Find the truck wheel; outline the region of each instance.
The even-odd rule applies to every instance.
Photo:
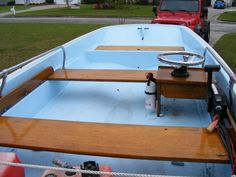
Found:
[[[208,43],[209,43],[210,37],[210,31],[209,31],[205,33],[204,34],[204,38],[203,39]]]
[[[210,37],[210,22],[208,21],[204,21],[204,26],[203,30],[204,28],[203,33],[203,39],[208,43],[209,43]]]

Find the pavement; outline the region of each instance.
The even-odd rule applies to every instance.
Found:
[[[150,23],[151,19],[139,18],[114,18],[92,17],[5,17],[8,15],[13,13],[11,12],[7,12],[5,13],[0,13],[0,23],[64,23],[85,24],[110,24],[108,25],[115,24],[125,24],[146,23]],[[234,32],[236,32],[236,23],[231,23],[219,21],[217,19],[220,14],[227,11],[236,11],[236,7],[234,7],[223,9],[214,9],[210,7],[208,9],[208,18],[211,22],[211,24],[210,45],[214,45],[220,37],[227,33]],[[65,5],[45,5],[43,6],[36,6],[29,9],[18,11],[17,12],[17,13],[33,11],[47,9],[62,7],[65,7]]]
[[[126,24],[139,23],[150,23],[151,19],[146,19],[128,18],[112,18],[94,17],[3,17],[5,18],[0,18],[0,23],[63,23],[82,24],[121,24],[128,23]]]
[[[221,14],[228,11],[236,11],[236,7],[232,7],[223,9],[216,9],[209,7],[208,10],[208,20],[210,20],[211,24],[210,42],[208,43],[212,46],[225,34],[233,32],[236,32],[236,23],[234,22],[226,22],[217,20],[217,19],[219,16]]]
[[[219,15],[225,12],[236,11],[236,7],[231,7],[223,9],[215,9],[211,7],[209,7],[208,10],[208,20],[212,21],[210,22],[215,22],[219,21],[217,19]]]

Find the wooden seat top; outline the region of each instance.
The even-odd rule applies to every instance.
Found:
[[[118,50],[135,51],[183,51],[186,49],[182,46],[129,46],[113,45],[99,45],[101,46],[97,46],[95,50]]]
[[[160,66],[157,72],[157,81],[159,82],[170,83],[187,84],[199,84],[206,85],[207,83],[207,74],[204,70],[203,68],[188,68],[189,76],[187,77],[175,77],[171,75],[171,71],[172,72],[174,68],[173,67],[161,66]]]
[[[48,79],[51,80],[65,80],[84,81],[102,81],[121,82],[145,82],[147,81],[146,76],[146,74],[150,72],[154,74],[155,78],[156,76],[156,72],[158,71],[152,70],[108,70],[110,69],[104,70],[93,70],[85,69],[81,70],[75,69],[68,69],[64,70],[62,69],[54,72]]]
[[[24,118],[6,117],[1,116],[0,119],[0,146],[23,148],[37,150],[53,151],[58,152],[104,156],[127,158],[149,159],[156,160],[173,160],[180,161],[203,162],[228,163],[229,160],[225,149],[217,133],[208,134],[206,130],[202,128],[167,127],[155,126],[128,125],[114,124],[90,123],[49,120]]]

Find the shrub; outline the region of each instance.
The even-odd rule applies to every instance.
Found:
[[[15,1],[9,1],[8,4],[10,6],[15,5]]]
[[[46,3],[49,4],[53,4],[54,2],[54,0],[46,0]]]
[[[142,5],[148,5],[149,4],[149,0],[140,0],[136,2],[139,4]]]
[[[160,0],[153,0],[152,3],[152,5],[157,5],[158,6],[160,2]]]
[[[102,8],[105,9],[114,9],[115,7],[114,8],[114,3],[112,2],[106,2],[102,4]]]
[[[98,0],[83,0],[82,3],[85,4],[94,4],[99,3]]]

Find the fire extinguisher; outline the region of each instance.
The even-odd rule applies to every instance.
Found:
[[[148,79],[145,92],[146,96],[145,101],[145,108],[149,110],[155,110],[156,108],[156,92],[157,86],[156,81],[153,77],[153,74],[152,73],[148,73],[146,76],[147,80]]]

